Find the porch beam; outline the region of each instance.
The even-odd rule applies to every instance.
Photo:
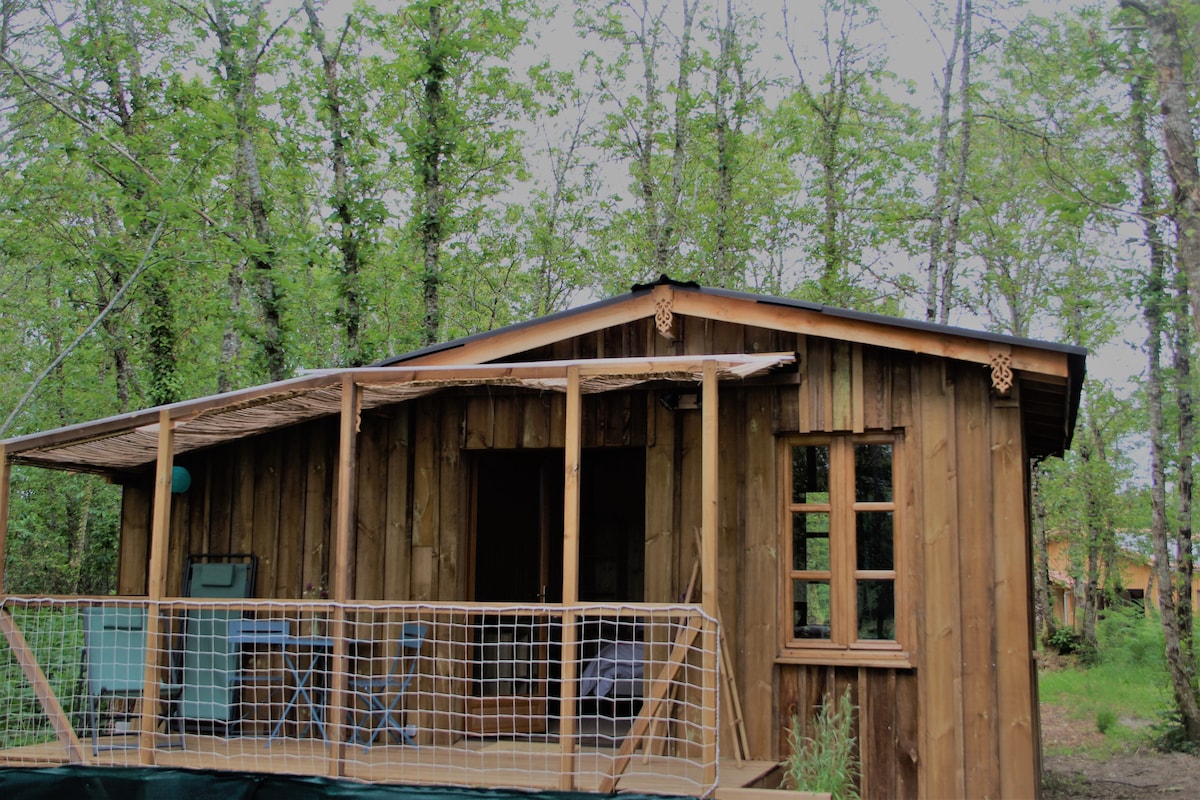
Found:
[[[561,757],[559,789],[569,791],[576,788],[576,751],[577,663],[578,648],[575,612],[570,609],[580,600],[578,591],[582,415],[581,410],[582,398],[579,365],[567,367],[567,384],[564,447],[565,454],[563,561],[563,576],[562,599],[563,604],[560,747]]]
[[[332,611],[331,627],[332,643],[332,675],[330,717],[327,721],[328,730],[333,738],[333,750],[328,765],[328,774],[336,778],[344,774],[345,738],[342,734],[343,710],[348,698],[346,675],[349,668],[344,604],[350,597],[351,534],[356,518],[357,437],[361,410],[361,391],[353,376],[344,376],[341,396],[334,550],[330,570],[332,574],[332,598],[336,604]]]
[[[706,360],[703,365],[702,404],[702,486],[701,543],[702,607],[707,615],[714,619],[719,617],[717,524],[718,518],[719,391],[716,360]],[[703,637],[704,647],[702,653],[702,715],[704,779],[705,785],[715,785],[718,753],[717,742],[717,651],[719,638],[716,634]]]
[[[149,601],[146,611],[146,660],[144,671],[139,742],[139,755],[142,764],[151,765],[155,764],[155,736],[159,714],[159,682],[161,645],[159,601],[164,597],[169,546],[174,436],[174,422],[165,407],[159,413],[155,482],[147,589]]]

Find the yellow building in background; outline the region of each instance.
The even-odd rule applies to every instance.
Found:
[[[1080,621],[1077,617],[1076,581],[1070,575],[1069,542],[1060,540],[1050,542],[1048,546],[1048,557],[1054,618],[1060,626],[1069,623],[1074,630],[1080,628]],[[1117,558],[1124,598],[1145,608],[1160,609],[1160,603],[1157,580],[1155,575],[1153,558],[1126,548],[1120,548]],[[1200,609],[1200,582],[1194,574],[1192,587],[1193,609]]]

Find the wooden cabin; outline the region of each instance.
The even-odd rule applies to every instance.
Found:
[[[124,486],[118,594],[160,600],[180,597],[189,553],[248,553],[257,557],[256,597],[293,601],[327,592],[330,602],[407,608],[483,604],[554,608],[568,621],[585,604],[638,610],[673,604],[696,605],[721,626],[689,660],[709,675],[673,696],[698,697],[699,740],[687,746],[719,751],[723,787],[729,753],[756,764],[785,758],[793,717],[806,733],[822,704],[851,692],[864,798],[1033,797],[1039,793],[1040,751],[1032,624],[1029,510],[1030,463],[1068,447],[1079,402],[1086,353],[1077,348],[675,282],[665,277],[625,295],[389,359],[371,368],[310,373],[294,380],[2,442],[4,463],[99,472]],[[582,642],[566,621],[550,643],[560,737],[573,730]],[[488,735],[537,731],[546,704],[492,704]],[[441,710],[466,737],[487,704],[469,695]],[[648,715],[657,688],[648,669],[640,716]],[[187,491],[169,492],[174,467],[190,473]],[[665,628],[643,637],[650,652],[672,636]]]

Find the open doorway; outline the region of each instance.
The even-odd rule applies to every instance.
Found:
[[[530,603],[562,601],[563,453],[560,449],[530,451],[488,451],[475,454],[473,474],[473,600],[481,602]],[[641,602],[644,596],[645,500],[645,452],[634,448],[588,448],[582,453],[580,534],[579,599],[584,602]]]
[[[562,450],[477,452],[472,456],[472,599],[478,603],[561,603],[563,576],[563,522],[564,454]],[[586,449],[581,456],[579,599],[583,602],[640,602],[644,596],[645,500],[645,458],[644,449]],[[484,735],[545,732],[557,694],[559,629],[545,626],[544,617],[488,614],[476,620],[473,695],[468,701],[468,732]]]

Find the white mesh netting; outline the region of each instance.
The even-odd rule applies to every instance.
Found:
[[[717,786],[717,623],[693,606],[593,605],[576,607],[194,600],[75,600],[7,598],[0,616],[0,765],[135,764],[332,776],[364,781],[537,789],[623,790],[704,796]]]

